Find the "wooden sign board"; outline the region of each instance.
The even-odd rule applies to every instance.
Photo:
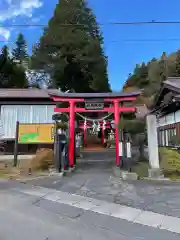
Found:
[[[43,143],[47,143],[49,144],[54,143],[54,136],[55,130],[55,126],[56,125],[47,123],[48,124],[43,124],[39,123],[41,124],[19,124],[18,135],[18,143],[23,144],[28,144]]]

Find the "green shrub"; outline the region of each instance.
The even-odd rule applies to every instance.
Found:
[[[176,135],[172,137],[171,141],[173,145],[178,146],[180,145],[180,136],[176,136]]]
[[[137,174],[139,178],[140,179],[144,177],[148,177],[148,175],[149,163],[147,162],[137,162],[136,164],[132,166],[132,172],[138,173]]]
[[[165,171],[163,172],[179,172],[180,174],[180,154],[175,150],[165,148],[161,148],[159,149],[160,159],[160,165],[162,169],[163,170]]]

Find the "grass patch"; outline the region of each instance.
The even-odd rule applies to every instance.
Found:
[[[53,156],[52,150],[46,149],[42,149],[36,153],[36,156],[33,156],[32,159],[24,159],[18,160],[17,168],[13,166],[13,161],[1,160],[0,163],[0,178],[7,179],[21,179],[25,177],[26,178],[34,176],[34,177],[41,176],[45,176],[50,173],[49,172],[49,167],[52,166],[52,162]]]
[[[26,168],[26,166],[24,162],[23,164],[23,168],[19,166],[15,167],[12,166],[7,168],[3,168],[1,163],[0,172],[0,179],[15,179],[13,180],[20,179],[27,179],[32,177],[36,177],[45,176],[49,175],[49,171],[45,170],[40,170],[34,171],[30,174],[28,170],[28,164]]]
[[[0,163],[0,178],[7,179],[9,179],[19,175],[20,171],[18,168],[12,166],[12,164],[8,163],[9,164],[5,163],[6,164]]]
[[[160,164],[161,168],[165,171],[172,172],[180,172],[180,154],[175,150],[164,148],[160,148],[159,150],[160,160]]]
[[[180,180],[180,176],[176,174],[171,174],[167,176],[167,177],[173,181]]]
[[[165,177],[170,179],[173,180],[180,180],[180,171],[168,170],[164,171],[166,170],[163,171]]]
[[[170,179],[174,181],[176,180],[180,180],[180,153],[175,150],[170,149],[166,148],[161,148],[159,149],[160,161],[160,167],[165,177]],[[133,173],[134,172],[138,174],[139,178],[149,177],[148,176],[148,169],[150,168],[149,163],[148,161],[140,161],[131,167]]]
[[[2,172],[0,172],[0,178],[6,178],[6,174]]]
[[[132,168],[132,172],[138,173],[137,174],[140,178],[147,177],[148,177],[148,175],[149,163],[147,162],[137,162],[137,164],[135,164]]]

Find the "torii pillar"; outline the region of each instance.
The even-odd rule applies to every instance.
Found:
[[[69,112],[69,165],[72,169],[74,166],[74,161],[75,145],[75,113],[74,109],[75,107],[75,102],[72,100],[70,100],[69,103],[70,107]]]

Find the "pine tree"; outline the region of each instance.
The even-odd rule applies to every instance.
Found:
[[[16,41],[16,47],[13,49],[12,54],[14,60],[20,64],[27,64],[28,59],[27,46],[25,39],[22,33],[19,33],[19,34]]]
[[[7,46],[5,44],[2,48],[2,53],[1,53],[5,60],[7,60],[9,57],[9,50]]]
[[[176,77],[180,77],[180,49],[177,53],[175,64],[175,75]]]
[[[10,57],[9,54],[9,50],[7,46],[6,45],[2,48],[2,52],[0,56],[0,62],[4,62],[3,63],[0,70],[0,79],[1,77],[0,86],[2,88],[24,88],[28,86],[28,84],[25,72],[23,68],[15,63]]]
[[[94,92],[109,91],[110,87],[108,82],[107,67],[107,61],[102,47],[103,43],[103,39],[97,24],[96,19],[91,10],[87,5],[87,3],[83,0],[61,0],[56,6],[53,17],[50,20],[48,26],[45,30],[43,35],[41,38],[39,43],[33,51],[33,55],[31,60],[33,69],[42,69],[51,76],[51,86],[55,87],[59,87],[63,90],[74,90],[77,92]]]
[[[0,72],[1,72],[9,57],[9,50],[7,46],[5,46],[7,45],[3,46],[1,51],[0,58]]]
[[[159,71],[160,77],[159,81],[161,82],[165,81],[168,77],[168,68],[167,61],[167,57],[165,52],[164,51],[160,59],[159,64]]]

